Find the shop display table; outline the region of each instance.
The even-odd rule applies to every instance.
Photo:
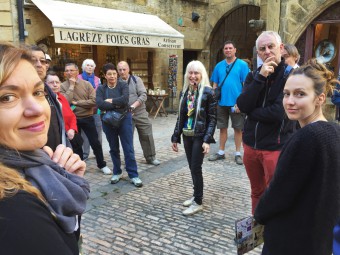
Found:
[[[163,113],[166,117],[167,115],[167,113],[165,109],[163,104],[165,99],[168,97],[168,94],[156,95],[148,94],[147,96],[149,101],[150,99],[152,103],[152,107],[149,113],[152,115],[154,115],[154,120],[158,115],[159,114],[162,116]]]

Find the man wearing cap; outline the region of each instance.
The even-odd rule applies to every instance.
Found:
[[[50,65],[52,61],[51,57],[49,56],[51,55],[45,54],[46,60],[46,70],[49,71]]]

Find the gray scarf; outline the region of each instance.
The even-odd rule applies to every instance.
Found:
[[[90,188],[89,187],[89,183],[83,178],[67,172],[64,168],[60,167],[57,163],[53,162],[45,152],[40,149],[33,151],[23,151],[19,152],[14,150],[3,148],[5,147],[0,146],[0,161],[7,166],[16,169],[34,186],[40,190],[48,203],[49,208],[56,216],[56,221],[66,233],[70,233],[75,230],[76,222],[76,215],[80,215],[86,210],[86,201],[89,197]]]

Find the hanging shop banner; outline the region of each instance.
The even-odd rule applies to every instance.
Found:
[[[183,38],[177,38],[157,36],[148,35],[130,34],[113,33],[96,31],[90,31],[69,29],[65,29],[55,28],[54,31],[55,43],[81,44],[102,45],[116,46],[133,47],[160,48],[173,49],[183,49],[184,47]]]
[[[169,61],[168,78],[168,87],[172,89],[172,88],[177,86],[177,78],[178,60],[178,56],[176,55],[170,55],[169,57]]]

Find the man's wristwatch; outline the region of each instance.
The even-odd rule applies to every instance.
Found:
[[[135,109],[135,107],[134,106],[130,106],[131,111],[134,111]]]

